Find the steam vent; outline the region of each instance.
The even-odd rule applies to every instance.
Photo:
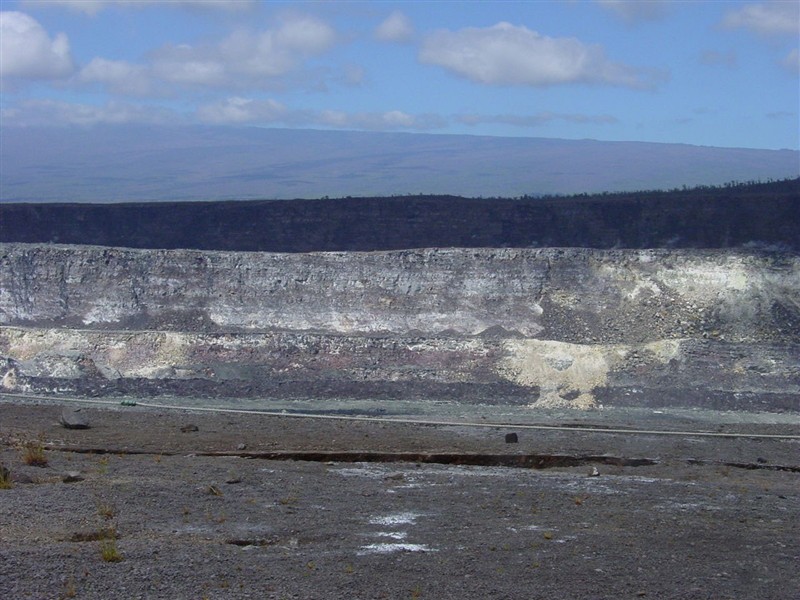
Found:
[[[124,397],[179,396],[226,398],[290,399],[433,400],[480,404],[587,409],[603,406],[694,407],[728,410],[789,411],[800,406],[800,179],[779,182],[666,192],[556,198],[484,199],[427,196],[281,201],[129,204],[7,204],[0,207],[0,352],[4,392]]]

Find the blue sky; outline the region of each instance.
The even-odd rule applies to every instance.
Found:
[[[270,2],[210,0],[153,1],[1,0],[0,61],[2,126],[67,125],[89,126],[102,123],[193,124],[343,129],[666,142],[749,148],[800,148],[800,1],[757,2],[562,1],[536,2]]]

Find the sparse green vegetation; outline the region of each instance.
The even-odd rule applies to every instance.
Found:
[[[117,537],[116,532],[113,528],[108,528],[106,536],[100,539],[100,547],[102,560],[106,562],[119,562],[124,560],[117,547],[116,541]]]

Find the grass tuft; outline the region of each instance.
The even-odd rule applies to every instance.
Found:
[[[104,519],[109,520],[116,516],[116,508],[110,503],[103,502],[98,504],[97,510],[99,516],[103,517]]]
[[[43,440],[41,438],[37,440],[30,440],[22,444],[22,461],[27,465],[44,467],[49,463],[45,453]]]
[[[118,549],[116,543],[117,534],[113,528],[108,528],[108,535],[100,539],[100,548],[102,560],[106,562],[111,562],[113,563],[122,561],[123,558]]]
[[[11,478],[11,474],[10,470],[5,467],[1,462],[0,465],[0,489],[11,489],[13,486]]]

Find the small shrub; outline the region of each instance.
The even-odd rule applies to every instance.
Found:
[[[22,460],[27,465],[44,467],[49,463],[45,453],[43,440],[39,439],[22,443]]]
[[[114,527],[111,526],[106,528],[100,528],[96,530],[86,531],[74,533],[68,540],[72,542],[86,542],[101,541],[109,539],[115,540],[120,536],[118,536]]]

